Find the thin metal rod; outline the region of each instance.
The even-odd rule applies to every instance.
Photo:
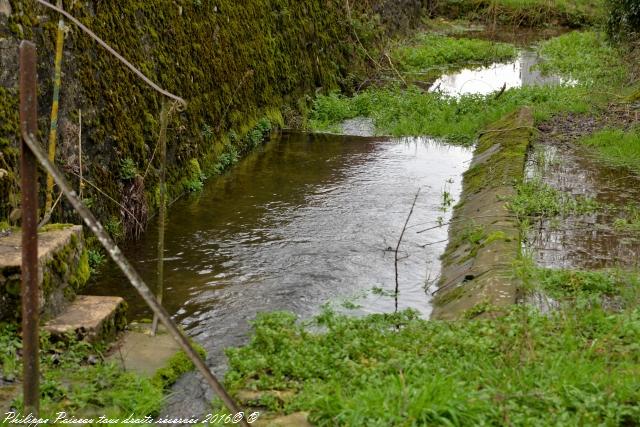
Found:
[[[39,410],[39,322],[38,253],[37,219],[38,213],[37,176],[37,162],[27,142],[23,140],[21,144],[21,172],[22,244],[21,289],[22,319],[23,371],[23,395],[25,412],[37,417]],[[19,80],[20,100],[20,121],[21,133],[25,135],[37,133],[37,95],[36,50],[35,44],[27,41],[22,41],[19,48],[20,74]]]
[[[63,18],[61,16],[58,22],[56,41],[56,48],[54,66],[54,79],[53,98],[51,110],[49,138],[48,152],[50,161],[55,162],[58,128],[59,98],[60,98],[61,78],[62,62],[64,42],[64,29],[65,27]],[[46,185],[45,212],[49,212],[52,208],[53,198],[53,188],[54,184],[53,179],[50,175],[47,175]],[[62,0],[58,0],[57,6],[62,9]]]
[[[83,189],[84,185],[83,178],[82,152],[82,111],[80,108],[78,111],[79,122],[78,139],[78,147],[79,169],[79,199],[82,200],[83,198]]]
[[[121,55],[112,48],[76,18],[64,10],[53,5],[43,0],[36,0],[36,2],[61,14],[67,18],[76,25],[121,62],[148,85],[160,93],[169,98],[176,100],[184,106],[188,105],[185,100],[161,88],[147,77],[139,70]]]
[[[162,108],[160,118],[159,151],[160,174],[159,179],[160,198],[158,216],[158,223],[157,272],[156,295],[159,304],[162,304],[164,289],[164,253],[165,231],[166,199],[166,136],[168,124],[169,108],[168,103],[165,99],[162,104]],[[151,335],[155,336],[157,332],[158,322],[158,316],[154,313],[151,330]]]
[[[201,373],[211,388],[221,399],[229,411],[234,414],[240,412],[239,408],[194,349],[188,339],[181,331],[165,309],[159,303],[149,288],[138,273],[129,262],[101,224],[92,213],[78,198],[75,192],[65,178],[61,171],[53,164],[49,160],[35,138],[33,133],[29,133],[27,129],[23,129],[23,138],[39,162],[47,172],[53,176],[55,181],[67,199],[86,224],[96,236],[105,249],[146,303],[159,318],[168,331]],[[239,422],[243,427],[249,427],[244,419]]]

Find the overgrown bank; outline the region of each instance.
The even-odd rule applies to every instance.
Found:
[[[510,250],[511,256],[493,271],[519,291],[521,305],[494,310],[493,301],[477,300],[461,321],[419,320],[415,313],[369,316],[358,320],[328,312],[306,323],[287,313],[264,314],[254,322],[255,332],[248,346],[228,351],[231,367],[226,382],[239,397],[252,389],[254,398],[249,404],[278,413],[306,412],[314,425],[416,426],[421,425],[631,425],[640,424],[639,395],[636,378],[640,371],[640,354],[637,349],[639,287],[637,270],[580,271],[539,268],[519,243],[533,222],[544,218],[552,224],[567,213],[592,214],[600,207],[587,197],[573,198],[553,189],[524,181],[524,163],[529,145],[544,123],[580,116],[589,124],[613,109],[637,112],[637,82],[624,48],[611,43],[603,33],[593,32],[571,33],[543,43],[537,48],[547,61],[541,67],[575,81],[570,85],[512,89],[497,96],[444,97],[417,87],[392,86],[372,87],[352,96],[337,94],[317,98],[313,115],[317,129],[330,129],[345,119],[361,116],[372,118],[379,132],[397,135],[429,134],[468,144],[480,134],[475,171],[473,165],[465,180],[466,198],[457,209],[462,211],[473,198],[467,196],[502,185],[511,191],[493,193],[469,207],[469,214],[486,215],[491,226],[495,215],[508,231],[465,223],[451,227],[465,250],[457,253],[461,272],[483,248],[488,252]],[[611,165],[625,166],[630,174],[637,170],[636,149],[637,127],[602,131],[581,141]],[[534,122],[515,124],[512,116],[497,124],[487,125],[525,105],[533,109]],[[550,307],[531,306],[525,295],[543,293],[554,302]]]
[[[256,141],[255,133],[266,129],[259,122],[280,126],[307,108],[307,95],[321,88],[335,88],[349,84],[350,75],[363,75],[367,68],[365,56],[355,41],[354,28],[358,28],[360,41],[372,48],[384,35],[407,30],[419,23],[428,1],[373,2],[348,6],[342,1],[314,1],[303,4],[288,0],[257,0],[248,2],[149,2],[129,1],[113,3],[64,1],[64,7],[160,85],[188,101],[187,110],[171,115],[168,138],[169,190],[171,198],[198,187],[202,179],[227,167]],[[85,200],[116,233],[120,227],[127,234],[157,207],[158,160],[154,153],[158,135],[161,98],[77,28],[69,23],[69,31],[66,37],[60,110],[58,162],[73,182],[78,182],[80,154],[84,159],[82,173],[88,181],[84,191]],[[0,76],[1,167],[0,220],[6,219],[20,206],[17,182],[17,47],[20,38],[37,41],[40,64],[40,135],[46,135],[52,96],[53,52],[58,17],[32,0],[13,1],[9,2],[9,16],[0,13],[3,70]],[[78,152],[79,110],[82,114],[82,153]],[[108,201],[100,191],[115,199]],[[141,218],[129,218],[132,212]]]

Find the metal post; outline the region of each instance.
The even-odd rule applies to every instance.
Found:
[[[22,264],[21,268],[22,282],[22,328],[23,350],[23,385],[24,407],[25,413],[37,416],[39,408],[39,316],[38,259],[37,212],[38,208],[37,181],[37,163],[34,155],[23,138],[21,146],[22,248]],[[37,88],[36,65],[36,47],[32,42],[22,41],[20,45],[20,76],[19,80],[20,100],[20,123],[22,135],[28,134],[33,135],[37,134]]]
[[[78,199],[77,194],[69,184],[60,170],[48,160],[47,156],[33,134],[23,131],[23,138],[42,167],[55,178],[54,180],[72,206],[95,235],[111,257],[128,279],[131,284],[157,316],[167,329],[169,333],[185,352],[187,356],[201,373],[211,388],[221,399],[230,412],[234,414],[239,413],[240,409],[195,350],[189,340],[164,308],[158,302],[156,298],[139,274],[128,261],[119,248],[90,210]],[[250,426],[243,418],[238,424],[244,427]]]
[[[160,118],[159,151],[160,175],[160,196],[158,218],[158,243],[157,254],[158,258],[157,265],[157,283],[156,295],[159,304],[162,304],[164,283],[164,252],[165,230],[166,202],[166,135],[168,124],[169,107],[167,100],[163,100]],[[154,314],[151,330],[151,335],[156,336],[158,324],[159,319],[157,314]]]

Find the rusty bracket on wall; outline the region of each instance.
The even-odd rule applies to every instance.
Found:
[[[42,165],[46,172],[50,174],[66,198],[83,220],[146,303],[165,326],[170,334],[180,346],[211,388],[223,402],[229,411],[234,414],[240,413],[240,409],[196,351],[189,340],[158,301],[144,281],[90,210],[82,203],[60,170],[52,163],[36,139],[37,127],[35,116],[37,107],[36,72],[36,51],[34,43],[23,41],[20,46],[20,100],[22,147],[22,170],[23,194],[23,288],[29,289],[23,300],[23,309],[29,317],[23,319],[25,374],[25,408],[30,404],[30,409],[37,411],[38,387],[38,314],[39,310],[37,295],[38,288],[37,277],[37,215],[36,160]],[[238,424],[248,427],[244,416]]]

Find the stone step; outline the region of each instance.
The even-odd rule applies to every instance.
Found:
[[[92,342],[112,340],[118,332],[124,330],[126,323],[126,303],[122,298],[118,297],[79,295],[65,310],[64,312],[45,323],[44,329],[50,333],[53,338],[63,338],[69,334],[73,334],[78,339]]]
[[[151,377],[160,369],[166,366],[170,360],[180,351],[180,347],[171,336],[166,331],[161,324],[156,335],[152,336],[150,332],[150,325],[133,323],[114,346],[112,351],[107,360],[118,363],[123,369],[134,372],[143,376]]]
[[[78,226],[62,224],[52,224],[44,228],[38,235],[38,280],[40,287],[39,304],[40,314],[43,319],[52,318],[63,312],[65,308],[74,298],[77,293],[85,286],[90,274],[87,250],[84,246],[82,227]],[[18,321],[21,314],[20,294],[21,290],[21,232],[13,232],[8,235],[0,237],[0,321]]]

